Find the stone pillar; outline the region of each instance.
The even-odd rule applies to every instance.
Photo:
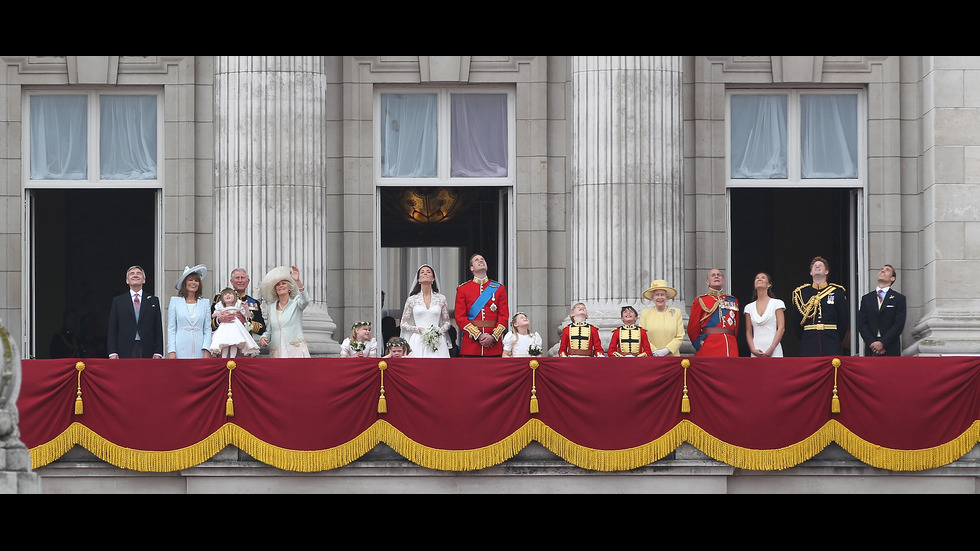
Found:
[[[910,330],[912,342],[904,342],[903,355],[980,355],[980,321],[976,318],[980,303],[980,280],[976,275],[980,265],[980,208],[977,201],[980,191],[980,133],[975,122],[980,115],[980,105],[972,85],[980,74],[974,56],[922,56],[917,68],[907,79],[920,88],[918,104],[901,103],[913,110],[909,119],[916,117],[921,128],[914,136],[921,141],[918,152],[920,185],[907,190],[903,180],[903,193],[908,193],[907,201],[922,202],[915,216],[901,216],[902,229],[920,249],[911,266],[921,265],[921,276],[906,268],[896,283],[898,289],[908,296],[909,308],[906,331]],[[921,280],[921,289],[916,289],[909,284],[918,276]],[[891,212],[906,207],[902,204],[896,204]]]
[[[304,312],[304,330],[312,355],[339,355],[339,345],[332,337],[336,327],[328,312],[326,300],[327,249],[326,202],[326,77],[324,57],[315,56],[214,56],[215,190],[214,236],[216,265],[213,272],[216,280],[228,281],[231,270],[240,266],[247,269],[252,280],[250,294],[257,297],[260,280],[269,269],[279,265],[297,265],[312,303]],[[263,309],[266,316],[272,315],[265,303]]]
[[[32,471],[32,461],[29,451],[19,438],[19,416],[16,405],[20,387],[21,373],[20,354],[5,327],[0,324],[0,494],[29,494],[40,493],[41,485],[39,476]]]
[[[683,308],[682,139],[682,56],[571,56],[572,101],[571,192],[571,275],[569,305],[583,301],[589,309],[590,321],[600,328],[605,348],[613,328],[620,325],[620,308],[630,304],[640,311],[652,304],[642,298],[642,293],[654,279],[665,279],[680,292],[673,305]]]

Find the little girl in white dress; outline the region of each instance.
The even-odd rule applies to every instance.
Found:
[[[232,322],[220,322],[216,330],[212,333],[212,337],[210,350],[212,355],[216,357],[235,358],[239,352],[247,356],[258,356],[260,349],[243,323],[236,318]],[[244,315],[247,321],[250,317],[250,312],[246,305],[239,300],[234,290],[230,288],[224,288],[221,293],[221,300],[215,307],[212,317],[219,318],[222,313],[230,310]]]
[[[368,321],[359,321],[352,324],[350,336],[341,343],[340,352],[340,357],[378,357],[378,345],[377,340],[371,337],[371,330],[372,324]]]
[[[535,355],[540,355],[542,352],[542,340],[540,336],[537,332],[531,332],[529,326],[529,318],[522,312],[518,312],[513,316],[510,326],[510,331],[504,336],[502,357],[523,357]],[[529,348],[535,346],[537,354],[531,354]]]

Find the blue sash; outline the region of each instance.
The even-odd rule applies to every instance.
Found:
[[[473,304],[468,312],[468,319],[474,320],[479,313],[495,292],[500,285],[500,283],[494,282],[489,282],[487,286]]]

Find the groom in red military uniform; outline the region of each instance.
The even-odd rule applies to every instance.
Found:
[[[708,293],[697,298],[693,302],[687,330],[690,339],[696,351],[696,356],[717,356],[738,357],[738,352],[736,338],[740,316],[737,298],[725,294],[722,290],[724,285],[724,276],[718,268],[712,268],[708,273],[706,280],[709,288]]]
[[[487,276],[487,262],[481,254],[474,254],[470,259],[470,269],[474,277],[470,280],[462,283],[457,287],[454,314],[455,321],[461,331],[460,348],[460,356],[479,357],[501,357],[503,349],[501,340],[507,329],[509,314],[506,291],[503,284],[490,280]]]

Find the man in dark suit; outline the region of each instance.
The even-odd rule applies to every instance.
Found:
[[[906,320],[906,297],[891,288],[897,278],[894,268],[886,263],[878,272],[876,289],[862,297],[858,314],[859,332],[865,344],[865,356],[901,356],[901,346],[900,339]]]
[[[127,270],[126,281],[130,291],[114,298],[110,310],[107,341],[109,359],[128,358],[163,358],[163,341],[162,314],[158,297],[144,295],[143,288],[146,279],[143,269],[139,266],[132,266]]]

